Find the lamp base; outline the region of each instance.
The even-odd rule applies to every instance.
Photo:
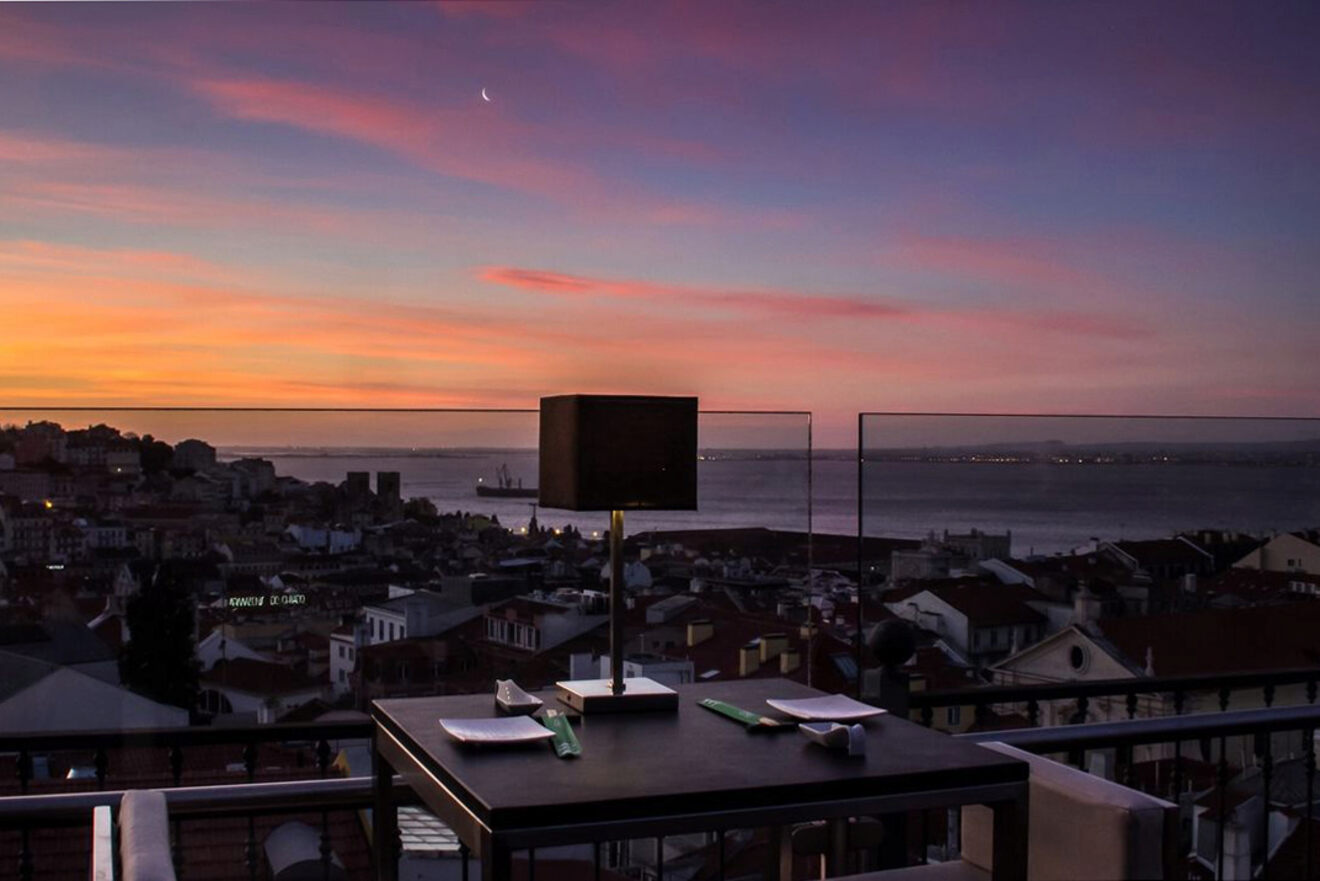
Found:
[[[578,680],[561,681],[556,683],[559,699],[584,715],[594,714],[660,710],[676,710],[678,706],[678,695],[676,691],[646,677],[631,677],[623,680],[625,688],[623,694],[615,695],[612,691],[612,682],[608,679]]]

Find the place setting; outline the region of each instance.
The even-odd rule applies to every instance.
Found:
[[[525,691],[512,680],[497,680],[495,702],[498,715],[490,718],[442,718],[438,720],[439,726],[459,744],[475,747],[518,747],[549,741],[556,755],[561,758],[581,756],[582,748],[573,730],[568,712],[554,708],[546,708],[541,699]]]
[[[764,702],[774,710],[792,718],[784,719],[756,713],[723,701],[707,698],[697,702],[699,706],[744,725],[749,732],[779,732],[797,729],[809,742],[831,750],[845,751],[849,756],[861,756],[865,754],[866,738],[862,720],[886,714],[886,710],[869,705],[840,694],[801,699],[768,699]]]

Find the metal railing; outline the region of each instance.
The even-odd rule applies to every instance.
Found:
[[[1305,684],[1307,704],[1315,704],[1320,683],[1320,667],[1257,672],[1212,674],[1175,677],[1153,677],[1015,685],[996,685],[948,690],[909,692],[908,707],[921,713],[921,722],[929,727],[933,722],[933,712],[937,707],[972,706],[979,721],[986,721],[994,705],[1025,705],[1027,722],[1033,727],[1040,725],[1040,704],[1045,701],[1076,700],[1075,719],[1085,720],[1092,699],[1100,697],[1123,697],[1128,718],[1135,719],[1141,695],[1169,695],[1176,715],[1183,714],[1189,695],[1210,694],[1216,695],[1221,712],[1229,710],[1233,692],[1260,688],[1265,707],[1273,707],[1279,686]]]
[[[240,755],[249,784],[256,780],[258,747],[263,744],[312,743],[316,764],[323,777],[327,774],[332,760],[330,741],[367,740],[373,734],[370,720],[345,722],[222,727],[187,727],[0,734],[0,753],[16,753],[20,793],[27,793],[34,777],[33,756],[50,752],[92,750],[97,789],[104,789],[110,776],[110,751],[122,749],[160,748],[166,752],[174,786],[181,786],[186,762],[185,748],[214,745],[241,746]]]
[[[1226,805],[1231,774],[1227,746],[1228,737],[1252,736],[1261,779],[1262,804],[1259,835],[1262,843],[1260,877],[1268,877],[1270,858],[1270,801],[1275,762],[1273,734],[1300,731],[1306,774],[1305,839],[1305,877],[1315,878],[1312,832],[1314,805],[1315,731],[1320,720],[1320,706],[1316,706],[1320,667],[1257,672],[992,686],[908,693],[908,706],[926,726],[932,726],[936,708],[972,706],[976,723],[993,728],[993,707],[1024,708],[1028,729],[987,730],[958,736],[978,741],[997,740],[1039,753],[1061,753],[1073,764],[1086,769],[1088,750],[1114,749],[1116,780],[1136,787],[1134,747],[1161,744],[1172,745],[1172,771],[1168,790],[1175,800],[1182,798],[1186,781],[1183,756],[1184,743],[1196,742],[1207,759],[1216,752],[1213,793],[1216,802],[1217,828],[1214,867],[1217,879],[1223,877]],[[1125,721],[1086,722],[1094,700],[1121,698]],[[1041,727],[1041,705],[1053,701],[1073,702],[1073,711],[1065,724]],[[1280,686],[1304,685],[1305,705],[1274,707]],[[1229,711],[1234,695],[1258,689],[1263,709]],[[1171,715],[1136,718],[1143,696],[1173,707]],[[1185,714],[1190,697],[1209,696],[1220,712]]]
[[[1312,704],[965,734],[956,736],[973,741],[998,740],[1039,754],[1065,754],[1071,762],[1085,768],[1088,751],[1113,750],[1118,754],[1115,777],[1122,784],[1135,785],[1134,747],[1173,743],[1175,768],[1180,768],[1183,743],[1218,743],[1214,785],[1209,792],[1215,800],[1219,820],[1215,875],[1223,878],[1225,820],[1231,771],[1225,746],[1229,737],[1258,737],[1261,792],[1264,804],[1259,831],[1264,847],[1258,877],[1269,877],[1269,806],[1275,765],[1272,735],[1301,732],[1305,773],[1305,877],[1316,878],[1311,839],[1315,797],[1315,730],[1320,727],[1320,707]],[[372,777],[356,777],[247,783],[212,786],[178,786],[164,790],[174,830],[174,857],[181,866],[186,845],[181,822],[220,817],[249,817],[277,814],[358,810],[372,806]],[[283,725],[246,729],[171,729],[130,732],[83,732],[47,735],[10,735],[0,738],[0,750],[36,752],[89,748],[109,751],[117,746],[156,746],[173,752],[192,745],[220,743],[236,744],[310,742],[325,746],[330,740],[367,737],[371,727],[366,721],[324,725]],[[105,788],[95,791],[16,796],[0,799],[0,830],[89,826],[94,806],[118,804],[124,790]],[[25,880],[40,877],[29,852],[20,853],[18,878]],[[402,849],[397,839],[384,852],[380,842],[372,842],[373,859],[397,859]],[[248,877],[257,877],[258,862],[255,838],[250,834],[246,852]],[[926,694],[929,706],[952,705],[938,702],[965,699],[964,691]],[[416,801],[412,793],[396,779],[394,798],[397,804]],[[328,873],[330,856],[329,837],[323,822],[322,859]],[[1203,676],[1174,680],[1189,691],[1202,684]],[[468,878],[471,854],[460,846],[461,872]],[[998,697],[1010,701],[1023,687],[996,689]],[[1299,670],[1278,674],[1294,682],[1309,682]],[[663,841],[657,843],[657,862],[663,861]],[[596,867],[601,866],[601,847],[594,848]],[[1233,678],[1239,686],[1260,676]],[[320,767],[324,777],[330,765],[327,761]],[[536,860],[535,851],[528,854],[529,865]],[[1175,797],[1183,783],[1174,782]],[[1059,687],[1047,686],[1053,696]]]
[[[1203,744],[1218,740],[1214,793],[1217,822],[1215,878],[1223,879],[1228,793],[1231,778],[1226,741],[1231,736],[1255,736],[1261,745],[1260,764],[1262,806],[1259,831],[1262,845],[1261,865],[1254,878],[1268,879],[1270,859],[1270,808],[1274,770],[1273,734],[1301,731],[1305,773],[1304,878],[1315,878],[1313,830],[1315,801],[1315,733],[1320,724],[1320,707],[1310,705],[1187,715],[956,735],[975,742],[999,741],[1036,753],[1066,753],[1071,763],[1085,768],[1087,751],[1113,748],[1119,755],[1116,777],[1125,785],[1136,787],[1132,752],[1136,746],[1171,743],[1175,745],[1174,767],[1181,768],[1181,744],[1192,740]],[[1180,783],[1174,783],[1175,798],[1180,796]]]
[[[316,724],[282,724],[242,727],[204,727],[0,734],[0,753],[15,753],[20,795],[0,799],[0,829],[19,830],[17,876],[22,881],[39,877],[30,834],[37,828],[89,826],[94,806],[117,806],[124,790],[106,789],[113,776],[112,756],[124,749],[164,750],[173,786],[165,789],[173,833],[173,855],[177,870],[183,870],[184,848],[183,821],[226,816],[243,816],[248,819],[244,858],[249,879],[257,878],[259,862],[255,817],[269,814],[320,812],[322,860],[328,873],[330,861],[329,811],[370,807],[370,777],[331,778],[332,741],[370,739],[373,725],[367,720]],[[96,791],[29,794],[35,778],[34,757],[69,751],[91,751]],[[188,749],[216,745],[236,746],[247,783],[183,787]],[[319,780],[257,782],[259,747],[264,744],[308,744]]]

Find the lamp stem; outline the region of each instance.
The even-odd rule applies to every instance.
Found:
[[[623,510],[612,510],[610,516],[610,553],[611,575],[610,600],[610,638],[611,672],[612,679],[611,690],[614,695],[622,695],[625,689],[623,679],[624,607]]]

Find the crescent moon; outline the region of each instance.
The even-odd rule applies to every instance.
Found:
[[[481,90],[481,96],[484,101],[489,102],[492,100],[487,93],[486,88],[483,87]]]

